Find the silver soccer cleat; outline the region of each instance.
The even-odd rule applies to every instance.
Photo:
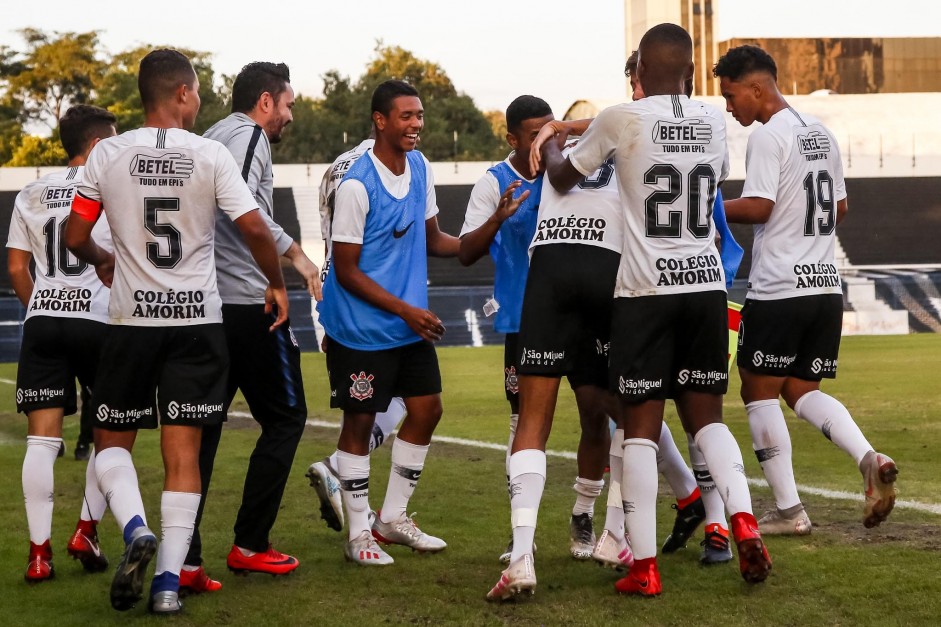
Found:
[[[764,535],[809,535],[812,531],[812,523],[802,506],[795,512],[791,513],[782,511],[776,508],[765,513],[758,521],[760,533]]]
[[[153,594],[148,603],[148,610],[152,613],[157,614],[170,615],[182,612],[182,605],[177,591],[163,591]]]
[[[375,539],[384,544],[397,544],[407,546],[416,551],[435,553],[443,550],[448,546],[444,540],[427,534],[419,529],[411,516],[402,515],[398,520],[386,523],[381,521],[381,512],[379,512],[372,527],[372,532]]]
[[[393,558],[386,553],[378,544],[369,531],[364,531],[357,537],[347,543],[344,551],[346,559],[361,565],[378,566],[390,565],[394,562]]]
[[[630,547],[626,540],[619,540],[613,536],[609,530],[605,529],[595,545],[591,554],[591,558],[604,566],[618,570],[628,570],[634,561],[634,558]]]
[[[344,517],[341,488],[335,473],[329,464],[329,457],[327,459],[311,464],[305,476],[309,478],[310,484],[315,490],[320,502],[320,511],[321,517],[330,528],[338,532],[342,531],[344,524]]]
[[[525,554],[513,562],[502,572],[499,580],[488,593],[486,598],[490,601],[503,601],[525,593],[533,596],[537,581],[534,568],[534,560],[532,554]]]

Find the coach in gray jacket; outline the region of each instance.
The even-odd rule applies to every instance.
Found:
[[[260,572],[275,575],[286,574],[299,566],[297,558],[273,550],[269,540],[307,414],[300,364],[300,351],[288,323],[272,330],[273,314],[265,309],[266,280],[250,255],[242,237],[230,220],[217,219],[215,253],[218,285],[223,304],[223,320],[231,363],[227,391],[227,408],[240,388],[256,421],[261,425],[261,433],[249,462],[241,504],[234,527],[234,544],[227,558],[227,567],[236,572]],[[235,79],[232,94],[232,114],[212,126],[204,136],[222,142],[233,155],[274,236],[278,252],[289,260],[305,281],[310,294],[319,300],[321,287],[319,269],[273,219],[273,184],[271,144],[280,141],[283,129],[292,121],[292,110],[295,100],[287,65],[259,62],[246,65]],[[204,428],[199,464],[202,478],[202,498],[196,528],[180,581],[181,587],[197,593],[218,590],[222,583],[209,578],[202,566],[199,526],[222,428]]]

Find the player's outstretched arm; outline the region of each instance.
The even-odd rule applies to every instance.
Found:
[[[297,272],[301,275],[310,296],[314,297],[318,301],[322,300],[322,285],[320,273],[320,269],[309,258],[297,242],[294,241],[283,256],[289,260]]]
[[[444,327],[440,320],[433,312],[413,306],[389,293],[359,268],[359,261],[362,248],[361,244],[333,242],[333,266],[331,271],[335,273],[336,279],[342,287],[351,293],[376,307],[402,318],[414,332],[427,341],[434,342],[440,340],[444,332]]]
[[[545,165],[545,175],[554,189],[561,193],[567,192],[585,177],[574,167],[568,157],[562,157],[561,148],[557,142],[546,142],[542,148],[542,158]]]
[[[514,214],[521,204],[529,195],[529,189],[515,197],[514,192],[522,185],[522,181],[518,180],[509,184],[500,197],[496,210],[482,225],[473,231],[465,234],[460,239],[459,261],[463,265],[468,267],[487,254],[492,243],[503,222]]]
[[[775,203],[771,200],[759,197],[744,197],[739,199],[729,200],[723,200],[727,222],[731,223],[746,224],[764,224],[770,219]]]
[[[846,216],[848,212],[848,201],[846,197],[844,199],[837,201],[837,209],[836,222],[838,226]]]
[[[76,257],[93,265],[99,278],[106,287],[111,287],[114,269],[114,255],[97,244],[91,234],[97,220],[90,220],[80,215],[73,209],[67,222],[64,237],[65,245]]]
[[[427,254],[434,257],[449,258],[458,256],[460,251],[461,240],[451,235],[440,231],[436,215],[426,221],[426,242]]]
[[[271,230],[260,215],[258,209],[239,216],[234,222],[239,229],[254,259],[269,283],[266,293],[266,312],[270,312],[272,305],[276,306],[276,319],[269,330],[273,330],[284,323],[288,317],[288,299],[281,270],[280,263]]]
[[[25,308],[28,305],[34,285],[30,269],[30,265],[32,258],[32,254],[28,251],[22,250],[15,248],[8,248],[8,271],[12,286],[17,297]]]
[[[548,141],[554,139],[559,145],[561,150],[568,136],[580,136],[586,131],[592,120],[591,118],[578,120],[566,121],[553,120],[542,127],[533,142],[530,152],[530,167],[532,172],[539,172],[542,164],[541,148]]]

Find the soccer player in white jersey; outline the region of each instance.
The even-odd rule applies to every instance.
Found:
[[[240,504],[234,527],[234,542],[225,562],[232,572],[283,575],[297,568],[300,560],[276,550],[270,541],[298,444],[305,428],[307,412],[300,361],[300,351],[289,323],[269,332],[273,313],[264,311],[267,280],[253,259],[236,225],[221,212],[217,214],[215,245],[216,271],[230,365],[228,374],[226,410],[237,391],[241,391],[261,431],[249,460]],[[295,269],[313,298],[320,298],[320,271],[303,250],[274,220],[274,182],[271,146],[281,141],[284,129],[293,119],[294,93],[290,83],[290,71],[286,64],[255,62],[242,67],[232,86],[232,113],[209,128],[203,136],[222,143],[232,155],[259,207],[259,214],[269,225],[278,251]],[[202,566],[200,525],[222,431],[222,423],[204,426],[200,450],[200,472],[203,489],[193,537],[181,576],[181,587],[193,592],[219,590],[221,583],[210,578]]]
[[[714,69],[729,111],[745,127],[757,121],[763,125],[749,136],[746,158],[746,178],[741,198],[725,202],[729,222],[754,224],[753,258],[739,335],[738,364],[742,382],[741,395],[747,410],[755,453],[774,494],[776,507],[758,520],[763,533],[802,535],[811,533],[812,525],[799,498],[793,473],[791,441],[778,397],[783,397],[788,406],[854,459],[864,479],[865,505],[863,523],[867,528],[879,525],[891,512],[895,504],[897,468],[893,460],[873,449],[843,404],[820,390],[821,379],[836,376],[843,310],[842,289],[834,257],[835,227],[847,214],[848,206],[840,153],[835,137],[819,120],[791,108],[777,88],[775,62],[765,51],[751,45],[731,48]]]
[[[545,477],[545,447],[550,432],[561,378],[565,374],[577,397],[582,431],[578,481],[599,492],[602,488],[605,456],[594,449],[609,448],[608,413],[614,413],[607,390],[607,353],[612,297],[620,256],[622,223],[613,161],[608,160],[569,193],[561,194],[548,186],[543,188],[538,209],[537,228],[530,246],[531,257],[522,308],[518,342],[519,360],[519,418],[509,460],[509,473],[513,535],[510,564],[486,597],[491,600],[505,600],[525,590],[533,591],[536,584],[533,554],[536,517]],[[618,563],[629,567],[632,557],[624,537],[623,526],[613,556]],[[585,556],[590,557],[595,543],[592,528],[593,510],[579,515],[586,523]],[[520,474],[519,467],[527,468],[531,457],[542,463],[539,473]],[[581,447],[589,442],[589,454]]]
[[[62,236],[76,186],[81,182],[83,167],[90,151],[100,140],[115,135],[115,116],[104,109],[87,105],[72,106],[59,121],[59,136],[69,158],[68,168],[44,176],[26,186],[15,199],[8,239],[8,266],[12,287],[26,311],[18,369],[16,394],[17,408],[28,416],[27,448],[23,463],[22,481],[30,539],[29,562],[25,577],[27,582],[39,582],[55,576],[50,543],[53,509],[54,483],[53,467],[62,442],[63,416],[76,412],[75,378],[84,390],[93,389],[99,354],[107,329],[108,291],[89,264],[76,259],[63,247]],[[69,554],[80,560],[86,570],[100,573],[109,563],[98,547],[97,525],[107,506],[97,485],[94,453],[90,454],[87,465],[85,494],[80,520],[67,548]],[[107,245],[110,237],[105,219],[96,225],[95,236]],[[36,264],[35,283],[30,270],[31,260]]]
[[[147,565],[156,551],[156,573],[151,586],[149,609],[157,613],[176,613],[182,609],[178,596],[179,576],[193,530],[201,489],[198,460],[202,426],[223,420],[228,361],[213,257],[214,227],[217,206],[238,226],[269,284],[266,302],[278,308],[272,330],[287,321],[287,296],[272,235],[229,152],[220,144],[185,131],[193,126],[199,108],[198,79],[188,59],[176,50],[160,49],[146,55],[140,65],[138,83],[145,114],[144,127],[98,143],[89,156],[65,234],[66,246],[80,258],[95,265],[99,276],[112,287],[109,311],[111,327],[102,352],[93,399],[97,417],[96,441],[98,482],[123,533],[126,549],[111,586],[111,604],[117,610],[129,610],[140,598]],[[156,538],[147,525],[131,452],[138,428],[155,428],[158,415],[161,423],[161,445],[166,473],[161,501],[162,539],[158,552]],[[107,211],[114,244],[114,255],[100,249],[91,232],[103,209]]]
[[[319,203],[321,231],[325,246],[325,259],[322,280],[326,281],[332,254],[331,233],[335,205],[336,191],[345,174],[356,161],[375,145],[375,132],[373,128],[368,138],[353,148],[339,155],[325,172],[319,190]],[[342,495],[337,472],[337,450],[331,455],[310,465],[306,474],[319,499],[321,517],[331,529],[340,532],[344,525]],[[395,397],[386,411],[377,413],[369,442],[370,452],[384,443],[405,415],[405,403],[400,397]],[[317,323],[318,340],[324,347],[322,327]]]
[[[686,82],[693,75],[692,42],[687,32],[672,23],[651,27],[639,45],[638,72],[646,97],[633,103],[615,106],[600,113],[569,157],[563,159],[556,143],[548,142],[543,149],[548,180],[558,191],[568,191],[613,155],[625,223],[624,250],[616,284],[610,349],[609,384],[618,395],[625,418],[624,467],[621,487],[627,527],[636,560],[626,576],[615,585],[619,592],[649,596],[660,594],[661,584],[656,562],[657,443],[666,398],[674,398],[687,431],[693,434],[729,510],[743,577],[750,582],[764,581],[772,566],[752,513],[750,496],[739,447],[722,420],[722,396],[727,388],[727,318],[725,284],[710,213],[718,182],[727,177],[728,165],[724,118],[719,110],[685,96]],[[538,473],[545,461],[535,454],[520,474]]]

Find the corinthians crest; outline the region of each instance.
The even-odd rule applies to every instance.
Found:
[[[505,386],[507,391],[514,394],[518,394],[518,379],[515,366],[510,366],[509,368],[505,368]]]
[[[362,371],[357,375],[351,373],[350,378],[353,382],[349,390],[350,396],[354,399],[362,401],[372,397],[374,389],[371,383],[375,375],[367,375]]]

